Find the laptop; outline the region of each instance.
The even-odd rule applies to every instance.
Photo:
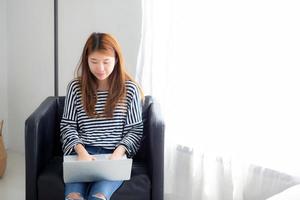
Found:
[[[78,182],[91,182],[103,180],[117,181],[118,180],[129,180],[131,176],[132,159],[128,159],[125,154],[120,160],[109,160],[108,157],[112,154],[97,154],[93,156],[97,159],[92,161],[81,161],[77,160],[77,155],[70,155],[64,156],[63,167],[63,175],[65,183]]]

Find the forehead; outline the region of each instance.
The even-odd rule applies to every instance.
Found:
[[[108,51],[95,51],[91,53],[90,53],[88,57],[90,59],[102,60],[105,59],[110,59],[114,58],[114,54],[112,52]]]

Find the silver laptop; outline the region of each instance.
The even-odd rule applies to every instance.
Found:
[[[96,155],[92,155],[97,159],[92,161],[77,161],[77,155],[72,155],[64,156],[63,167],[64,183],[77,182],[91,182],[103,180],[109,180],[113,181],[120,180],[129,180],[131,175],[132,159],[128,159],[125,154],[122,159],[116,160],[109,160],[108,157],[112,154],[100,154]]]

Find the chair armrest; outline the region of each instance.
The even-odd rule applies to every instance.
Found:
[[[149,148],[148,153],[151,154],[147,156],[148,158],[149,171],[151,176],[152,182],[152,199],[159,200],[163,200],[164,177],[164,132],[165,126],[159,105],[154,99],[152,103],[149,108],[148,119],[149,127],[148,125],[149,131]]]
[[[43,101],[39,107],[28,117],[25,123],[25,148],[26,182],[26,200],[37,200],[37,179],[40,172],[52,156],[53,150],[53,139],[56,132],[57,104],[57,97],[49,97]]]

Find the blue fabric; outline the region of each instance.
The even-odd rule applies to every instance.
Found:
[[[83,198],[77,200],[84,200],[82,199],[93,200],[100,200],[93,195],[100,193],[103,193],[107,200],[109,200],[113,193],[120,187],[123,182],[124,181],[102,181],[87,183],[66,183],[65,186],[65,198],[66,200],[70,200],[71,199],[66,197],[71,193],[79,193]],[[87,146],[85,146],[85,148],[88,152],[88,153],[92,155],[97,154],[101,154],[112,153],[112,150],[108,150],[101,147]]]

